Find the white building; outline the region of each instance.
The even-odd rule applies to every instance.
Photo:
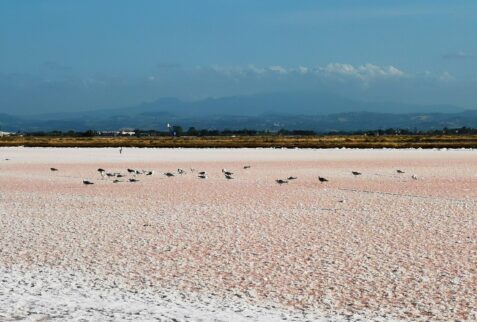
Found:
[[[136,134],[135,131],[123,130],[120,133],[120,135],[128,136],[132,136]]]

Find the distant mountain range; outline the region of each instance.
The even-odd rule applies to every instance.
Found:
[[[125,128],[132,128],[165,130],[167,122],[187,128],[191,126],[202,129],[250,129],[275,131],[283,128],[288,129],[313,130],[319,132],[363,130],[392,128],[419,129],[423,130],[460,127],[477,127],[477,110],[464,110],[458,107],[447,105],[430,105],[426,106],[395,103],[364,102],[352,100],[326,93],[303,93],[272,93],[207,99],[191,102],[187,102],[174,98],[162,98],[150,103],[145,103],[132,107],[76,113],[48,114],[29,116],[18,116],[7,114],[0,114],[0,130],[13,131],[89,130],[115,130]]]

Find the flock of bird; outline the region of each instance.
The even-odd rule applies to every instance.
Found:
[[[119,172],[108,172],[102,168],[98,168],[97,171],[103,179],[108,178],[114,178],[113,183],[128,182],[135,183],[141,181],[136,177],[139,175],[152,176],[155,172],[152,170],[141,170],[129,168],[127,169],[128,175],[132,175],[134,177],[127,177],[127,175]],[[167,172],[163,173],[164,176],[169,177],[173,177],[177,175],[184,175],[188,173],[183,169],[179,168],[174,172]],[[197,177],[200,179],[207,179],[209,174],[205,171],[197,171],[191,167],[190,172],[193,173],[197,172]],[[298,179],[296,176],[290,176],[285,179],[276,179],[275,182],[280,185],[289,183],[290,181]],[[230,180],[234,179],[234,173],[226,169],[222,169],[222,173],[225,179]],[[323,183],[330,181],[328,179],[320,176],[318,176],[318,182]],[[91,185],[95,183],[90,180],[83,180],[83,185]],[[357,171],[351,171],[351,174],[356,177],[362,175],[362,173]],[[399,169],[395,171],[399,174],[405,174],[405,172]],[[53,167],[49,169],[54,172],[59,171],[57,168]],[[411,177],[414,180],[418,180],[417,176],[413,174]],[[250,169],[251,165],[247,165],[242,168],[245,169]]]
[[[297,179],[297,177],[295,177],[291,176],[286,179],[276,179],[275,182],[281,185],[283,184],[287,184],[289,181]],[[318,175],[318,179],[320,183],[328,182],[329,180],[323,177],[319,176]],[[352,175],[356,177],[362,175],[362,173],[357,171],[351,171]],[[399,169],[395,171],[399,174],[405,174],[405,172]],[[411,177],[413,180],[417,180],[418,179],[416,175],[413,174]]]
[[[128,182],[133,183],[141,181],[136,177],[139,175],[151,176],[155,174],[154,170],[141,170],[129,168],[127,170],[128,174],[124,174],[120,172],[108,172],[102,168],[98,168],[97,171],[100,175],[102,179],[114,178],[113,183]],[[184,175],[188,173],[184,169],[178,168],[176,172],[167,172],[163,173],[164,176],[169,177],[173,177],[177,175]],[[229,180],[233,179],[233,173],[222,168],[222,172],[225,178],[225,179]],[[199,179],[207,179],[208,175],[206,171],[198,171],[197,173]],[[83,182],[84,185],[92,185],[95,183],[93,181],[84,179]],[[50,171],[55,172],[59,171],[59,169],[51,166]],[[194,173],[196,170],[191,167],[190,172]],[[249,169],[252,167],[248,165],[249,166],[244,166],[244,169]],[[129,175],[134,177],[126,177]]]

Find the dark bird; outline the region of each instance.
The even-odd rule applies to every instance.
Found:
[[[229,171],[225,170],[227,169],[222,169],[222,172],[226,175],[230,175],[228,176],[233,175],[233,173]]]
[[[135,175],[136,171],[136,170],[129,168],[127,169],[128,173],[133,174],[134,173]]]
[[[105,175],[106,174],[105,169],[99,168],[96,170],[99,172],[102,177],[103,179]]]
[[[274,181],[277,181],[275,182],[281,185],[282,184],[286,184],[289,182],[286,180],[278,179]]]
[[[297,177],[291,176],[286,179],[288,180],[293,180],[297,179]]]
[[[356,171],[352,171],[352,174],[355,176],[361,175],[362,173]]]
[[[405,172],[399,169],[395,171],[400,174],[404,174]]]
[[[129,181],[130,182],[134,182],[132,183],[139,182],[139,180],[134,178],[130,178]]]
[[[208,178],[207,174],[200,174],[199,173],[198,178],[203,179],[207,179]]]
[[[234,179],[231,175],[225,174],[225,178],[229,180],[232,179]]]
[[[121,178],[126,176],[122,174],[117,174],[116,177]]]
[[[83,184],[87,185],[91,185],[94,184],[94,183],[88,180],[83,180]]]
[[[318,178],[321,183],[325,182],[329,182],[328,181],[326,178],[322,177],[319,176]]]
[[[154,171],[150,170],[152,171],[146,171],[145,175],[148,176],[150,176],[154,174]]]
[[[53,167],[49,169],[52,171],[58,171],[58,169],[57,168],[53,168]]]
[[[112,181],[114,182],[112,183],[118,183],[123,182],[123,181],[116,179]]]
[[[114,177],[117,175],[113,173],[106,173],[106,176],[110,177]]]
[[[169,172],[163,174],[168,177],[172,177],[175,175],[173,173]]]
[[[242,168],[244,169],[249,169],[252,167],[249,165],[247,165]]]
[[[200,175],[206,175],[208,174],[204,171],[202,171],[197,173]]]

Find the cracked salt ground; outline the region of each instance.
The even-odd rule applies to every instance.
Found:
[[[0,168],[0,320],[116,320],[243,321],[252,320],[338,321],[399,320],[421,321],[476,320],[477,294],[477,176],[477,152],[470,150],[272,150],[264,149],[218,150],[131,149],[120,156],[115,149],[56,149],[0,148],[0,155],[7,151],[12,160]],[[98,167],[119,171],[129,168],[150,169],[160,174],[179,168],[205,170],[210,176],[205,181],[189,175],[167,178],[159,176],[142,177],[139,183],[117,185],[95,176]],[[273,180],[292,175],[299,177],[286,185],[278,186]],[[222,168],[234,171],[234,180],[224,180]],[[96,181],[95,185],[83,187],[81,180],[86,177]],[[353,178],[349,169],[358,169],[362,176]],[[320,185],[317,178],[324,175],[330,181]],[[405,170],[406,174],[396,174],[396,168]],[[243,170],[243,164],[252,164],[251,169]],[[410,173],[417,173],[418,181],[411,178]],[[52,165],[60,171],[50,172]]]

